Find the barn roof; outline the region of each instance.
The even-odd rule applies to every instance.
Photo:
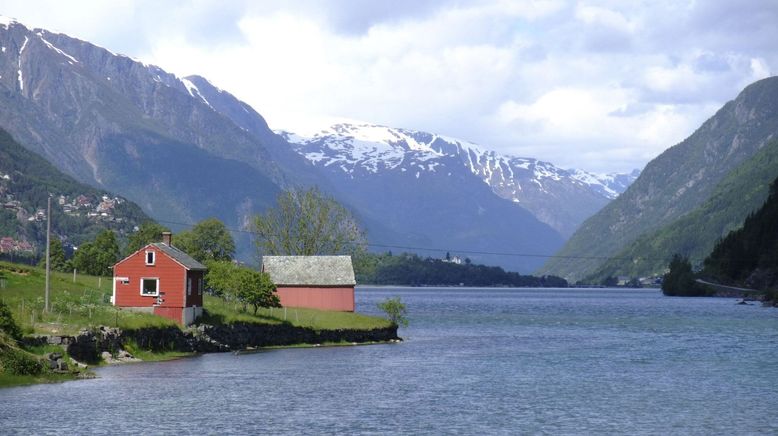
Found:
[[[262,270],[270,275],[272,281],[277,285],[301,285],[324,286],[352,286],[356,285],[351,256],[264,256]]]
[[[189,255],[173,246],[170,246],[164,243],[159,242],[150,244],[151,245],[157,248],[189,270],[206,270],[207,267],[190,256]]]

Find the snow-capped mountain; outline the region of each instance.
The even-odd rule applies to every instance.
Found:
[[[440,173],[448,176],[460,172],[470,173],[487,185],[499,197],[519,204],[538,218],[565,236],[570,236],[580,223],[626,189],[639,173],[599,175],[580,170],[566,170],[536,159],[501,155],[467,141],[430,133],[363,123],[337,123],[308,137],[288,132],[280,132],[306,159],[337,177],[353,180],[366,178],[379,172],[394,171],[418,178],[425,173]]]

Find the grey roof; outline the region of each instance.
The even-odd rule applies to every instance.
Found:
[[[351,256],[264,256],[262,270],[270,275],[272,281],[277,285],[351,286],[356,285]]]
[[[181,264],[189,270],[205,270],[208,268],[184,252],[173,246],[169,246],[164,243],[159,242],[151,244]]]

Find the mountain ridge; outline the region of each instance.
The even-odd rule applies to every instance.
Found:
[[[329,126],[308,137],[285,131],[278,132],[293,145],[298,153],[319,167],[338,167],[350,178],[367,176],[382,171],[396,170],[413,173],[442,171],[449,172],[461,170],[463,166],[484,183],[499,197],[520,205],[564,236],[568,236],[583,220],[620,194],[639,173],[599,175],[580,170],[565,170],[540,160],[500,154],[470,142],[442,135],[407,129],[386,127],[369,123],[342,123]]]
[[[734,99],[726,104],[685,140],[667,150],[648,164],[634,183],[620,196],[584,222],[554,259],[549,260],[539,272],[558,275],[574,281],[593,273],[603,262],[599,258],[613,256],[642,236],[666,226],[701,205],[713,192],[715,186],[740,164],[755,154],[778,133],[778,88],[778,77],[772,77],[750,84]]]

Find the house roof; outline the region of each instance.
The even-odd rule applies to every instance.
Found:
[[[184,252],[173,246],[170,246],[164,243],[160,242],[149,244],[157,248],[189,270],[207,270],[207,267]]]
[[[277,285],[302,285],[325,286],[352,286],[356,285],[351,256],[264,256],[262,270],[270,275],[272,281]]]
[[[145,251],[148,247],[152,246],[158,249],[165,254],[188,270],[207,270],[207,267],[194,259],[184,252],[174,247],[169,246],[163,243],[159,242],[149,244],[137,250],[128,256],[114,264],[114,267],[131,258],[141,251]]]

